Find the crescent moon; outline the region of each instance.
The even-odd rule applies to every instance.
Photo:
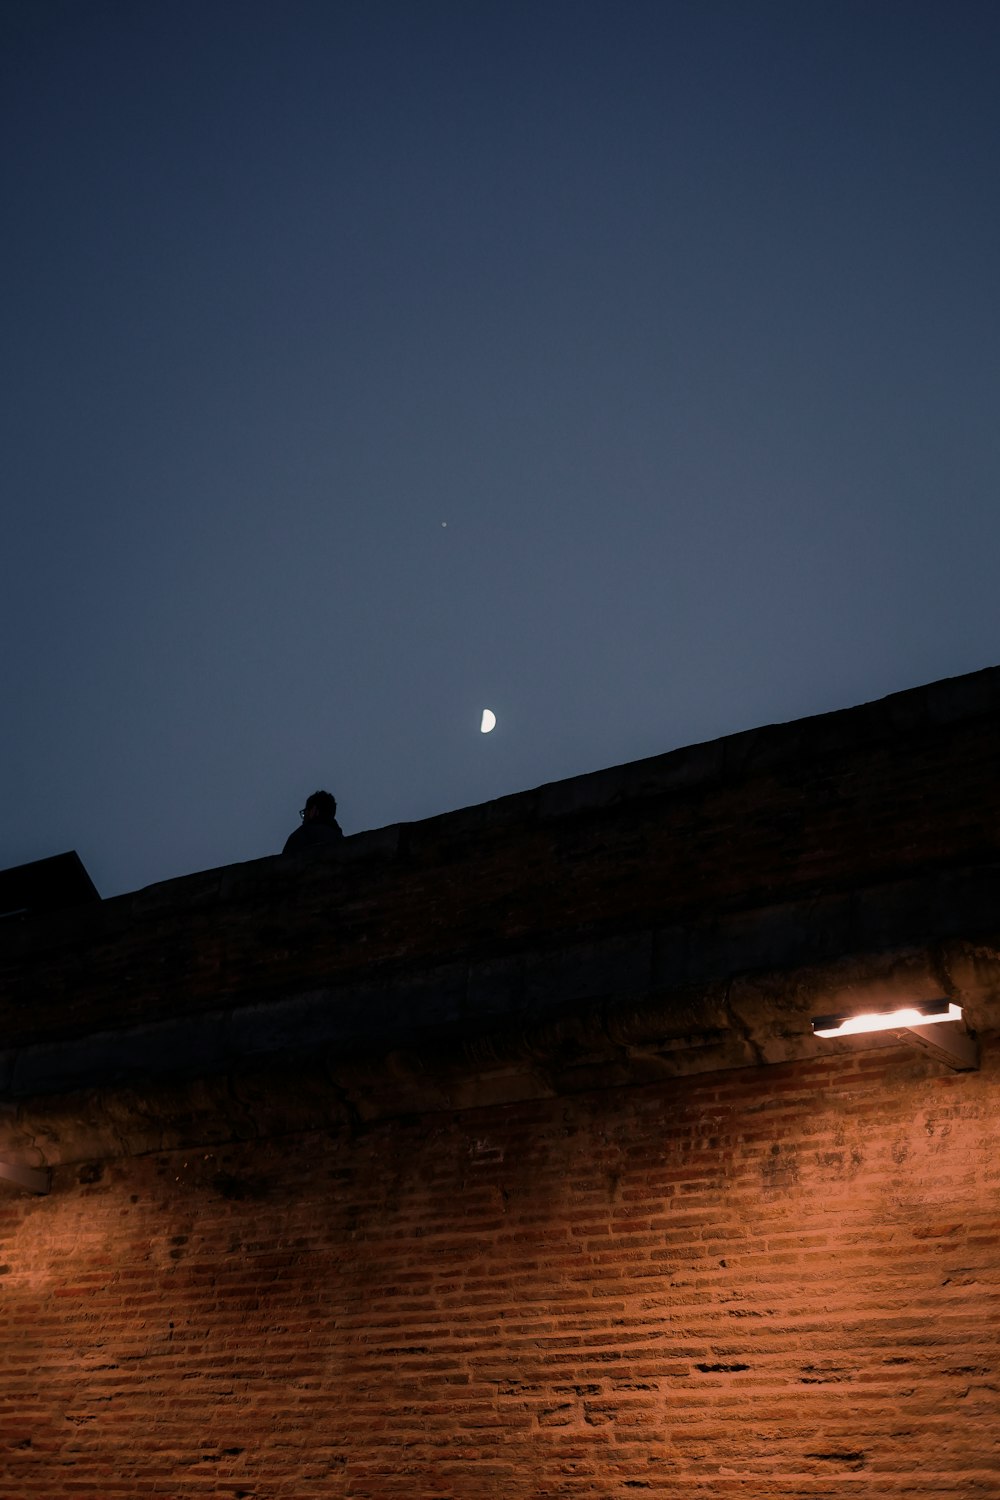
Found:
[[[493,730],[497,722],[495,713],[489,709],[484,709],[483,711],[480,729],[481,733],[486,734]]]

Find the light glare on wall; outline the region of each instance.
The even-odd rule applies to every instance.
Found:
[[[38,1168],[16,1163],[0,1160],[0,1179],[10,1181],[31,1192],[44,1196],[50,1191],[51,1173],[47,1168]]]

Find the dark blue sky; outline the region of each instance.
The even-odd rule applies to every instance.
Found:
[[[278,850],[314,786],[336,791],[346,832],[411,819],[760,724],[849,705],[1000,659],[1000,380],[1000,5],[949,0],[652,0],[238,0],[4,0],[0,7],[0,188],[3,204],[2,437],[0,867],[76,846],[103,894]],[[500,721],[490,737],[478,733],[484,706]]]

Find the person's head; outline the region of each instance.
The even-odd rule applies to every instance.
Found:
[[[312,821],[331,824],[335,821],[337,806],[336,800],[333,795],[324,790],[319,790],[309,795],[300,814],[304,821]]]

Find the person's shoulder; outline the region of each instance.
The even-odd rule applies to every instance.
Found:
[[[283,845],[282,854],[288,854],[293,853],[302,848],[305,842],[303,838],[304,829],[300,827],[295,829],[288,837]]]
[[[306,823],[295,829],[289,836],[282,850],[283,854],[300,852],[306,849],[338,843],[344,839],[344,833],[335,820],[332,824]]]

